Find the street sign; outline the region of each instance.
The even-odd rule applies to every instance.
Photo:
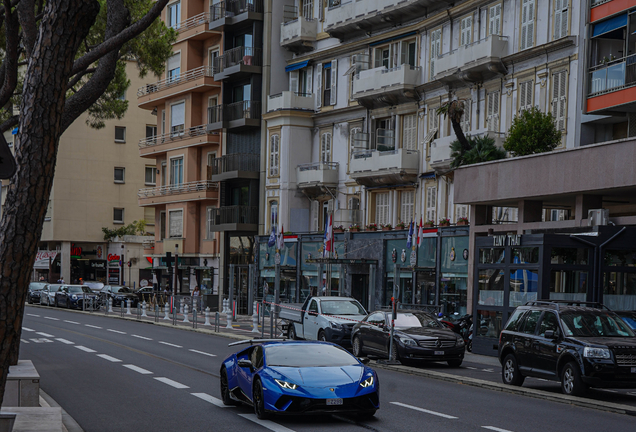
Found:
[[[281,258],[280,253],[277,252],[275,255],[275,263],[276,265],[280,265],[281,261]]]
[[[11,152],[6,140],[2,134],[0,134],[0,179],[8,179],[12,177],[16,170],[16,163],[13,155]]]
[[[412,250],[410,256],[410,263],[411,267],[415,267],[417,263],[417,255],[415,250]]]

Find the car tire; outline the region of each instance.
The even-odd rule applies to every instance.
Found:
[[[253,401],[254,411],[258,419],[264,420],[269,418],[270,416],[265,410],[264,398],[263,391],[263,386],[259,378],[254,379],[252,401]]]
[[[287,335],[288,339],[293,340],[297,340],[298,338],[296,334],[295,327],[294,323],[289,323],[289,325]]]
[[[220,388],[222,400],[223,404],[227,406],[234,406],[238,403],[231,398],[229,390],[229,383],[227,375],[227,371],[225,367],[222,367],[220,374]]]
[[[319,330],[317,340],[320,341],[327,341],[325,333],[323,330]]]
[[[588,386],[582,381],[580,371],[578,365],[574,362],[569,362],[564,367],[561,374],[561,387],[563,393],[569,396],[581,396],[585,394],[588,388]]]
[[[368,420],[372,419],[375,415],[377,410],[369,410],[365,411],[362,411],[358,413],[357,412],[357,417],[362,420]]]
[[[517,386],[521,386],[526,378],[520,373],[518,366],[515,356],[512,354],[508,354],[505,358],[502,367],[502,379],[504,384]]]
[[[468,352],[472,352],[472,340],[469,340],[467,344],[466,343],[466,348]]]
[[[361,341],[359,336],[355,336],[352,343],[352,347],[353,355],[356,357],[360,357],[364,356],[362,341]]]
[[[452,360],[448,360],[447,362],[450,367],[460,367],[463,361],[463,359],[454,359]]]

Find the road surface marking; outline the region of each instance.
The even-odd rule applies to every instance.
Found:
[[[475,370],[477,370],[477,368],[465,366],[466,369]]]
[[[445,418],[450,419],[456,419],[459,417],[452,416],[445,414],[433,411],[428,410],[410,405],[405,404],[398,402],[389,402],[392,404],[400,406],[418,411]]]
[[[36,343],[41,343],[52,342],[54,341],[44,338],[37,338],[33,339],[29,339],[33,342]]]
[[[40,317],[40,315],[27,313],[26,315],[34,317]]]
[[[49,317],[45,317],[47,316],[43,317],[46,319],[53,320],[59,320],[59,318]]]
[[[30,343],[30,342],[24,339],[21,339],[21,343],[22,342],[27,344]]]
[[[22,330],[32,332],[36,331],[34,329],[26,328],[27,327],[22,327]]]
[[[112,329],[107,329],[107,331],[108,331],[121,334],[126,334],[126,332],[116,330]]]
[[[73,321],[68,320],[64,320],[64,322],[78,325],[79,324],[81,323]]]
[[[98,354],[97,356],[101,358],[105,359],[112,362],[121,362],[121,360],[110,356],[105,354]]]
[[[46,337],[53,337],[55,336],[47,333],[41,332],[37,332],[34,334],[40,335]]]
[[[483,428],[499,432],[513,432],[508,430],[499,428],[492,426],[482,426],[482,428]]]
[[[495,371],[492,369],[482,369],[482,371],[487,372],[491,372],[491,373]]]
[[[86,324],[84,325],[91,328],[102,329],[102,327],[92,325]]]
[[[129,365],[122,365],[125,367],[132,370],[137,372],[141,374],[153,374],[153,372],[147,370],[136,366],[131,364],[127,364]]]
[[[191,393],[192,395],[217,406],[223,408],[229,408],[234,406],[227,406],[223,404],[222,400],[219,399],[209,395],[205,393]]]
[[[138,335],[131,334],[132,337],[134,337],[145,340],[153,340],[150,338]]]
[[[65,344],[74,345],[74,342],[72,342],[68,340],[61,338],[56,338],[56,340]]]
[[[86,352],[92,353],[96,352],[96,351],[86,347],[82,346],[75,346],[75,348],[79,349]]]
[[[216,355],[200,351],[193,349],[189,349],[189,351],[213,357],[216,357]]]
[[[169,379],[164,377],[156,377],[153,379],[155,379],[166,384],[178,389],[182,389],[189,388],[189,387],[185,385],[175,381]]]
[[[175,344],[169,343],[168,342],[158,341],[161,345],[162,344],[175,347],[180,348],[181,348],[183,347]]]
[[[257,418],[255,414],[239,414],[239,416],[258,424],[272,431],[277,432],[295,432],[288,428],[273,422],[269,420],[261,420]]]

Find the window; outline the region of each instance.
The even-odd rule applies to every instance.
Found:
[[[126,99],[126,90],[125,90],[116,98],[119,100],[125,101]]]
[[[178,158],[174,158],[170,160],[170,185],[177,186],[181,185],[183,182],[183,158],[182,157]]]
[[[429,79],[434,81],[435,73],[435,61],[441,52],[441,39],[442,29],[438,29],[431,32],[430,37],[430,72]]]
[[[567,71],[563,70],[552,75],[553,96],[552,97],[552,113],[555,118],[555,125],[558,131],[564,131],[566,127],[567,105],[567,101],[566,97],[567,91]]]
[[[125,143],[126,141],[126,127],[116,126],[115,127],[115,142],[121,143]]]
[[[405,223],[410,223],[414,218],[414,203],[415,191],[402,191],[400,194],[400,220]]]
[[[165,110],[162,110],[161,113],[161,132],[163,136],[165,134],[165,130],[166,118]]]
[[[184,135],[185,125],[185,102],[175,104],[171,105],[171,127],[170,131],[172,137]]]
[[[469,16],[462,19],[460,25],[460,46],[464,46],[468,45],[472,43],[472,16]]]
[[[488,92],[487,109],[487,122],[486,126],[488,131],[499,132],[499,113],[500,91]]]
[[[356,148],[356,144],[355,135],[362,132],[360,127],[354,127],[350,129],[349,136],[349,144],[350,152],[349,159],[351,159],[355,151],[360,150]]]
[[[312,68],[304,68],[296,71],[291,71],[289,77],[289,85],[290,91],[296,94],[303,96],[311,94]]]
[[[278,201],[271,201],[270,204],[270,232],[272,228],[273,229],[277,229],[278,225],[278,212],[279,210]]]
[[[177,53],[172,56],[168,58],[166,70],[167,70],[167,75],[168,83],[175,82],[179,80],[181,59],[180,53]]]
[[[554,13],[554,40],[559,39],[567,36],[568,32],[568,12],[569,0],[555,0],[554,5],[555,10]]]
[[[117,183],[124,183],[125,181],[125,168],[120,168],[116,167],[115,169],[114,167],[114,182]]]
[[[519,83],[518,91],[519,103],[519,112],[529,109],[533,106],[533,94],[534,90],[533,81],[532,80]]]
[[[183,238],[183,210],[174,210],[169,212],[169,238]]]
[[[417,150],[417,114],[412,114],[403,116],[402,127],[403,125],[402,142],[402,148],[409,150]]]
[[[528,334],[534,334],[536,329],[539,318],[542,312],[540,311],[530,311],[527,315],[525,322],[521,331],[522,332]]]
[[[313,19],[313,15],[314,7],[313,0],[302,0],[302,16],[307,20],[311,20]]]
[[[523,50],[534,46],[534,20],[535,4],[535,0],[522,0],[521,17],[521,28],[520,49]]]
[[[501,15],[502,7],[501,3],[494,5],[489,7],[489,35],[499,35],[501,31]]]
[[[390,220],[390,207],[389,192],[384,192],[382,193],[376,193],[376,206],[375,213],[376,222],[378,225],[383,224],[388,224]]]
[[[219,56],[220,53],[218,48],[213,48],[208,50],[208,65],[211,70],[214,71],[215,64],[216,60]]]
[[[124,209],[122,208],[114,208],[113,219],[113,223],[118,224],[123,224],[124,222]]]
[[[401,41],[401,57],[399,63],[402,64],[407,64],[412,67],[416,67],[416,41],[414,38],[413,40]]]
[[[154,166],[146,166],[145,169],[145,184],[148,185],[156,185],[156,167]]]
[[[457,205],[455,206],[456,220],[460,218],[468,218],[468,205]]]
[[[270,176],[279,176],[279,135],[275,134],[270,137]]]
[[[144,207],[144,220],[148,226],[154,226],[155,224],[155,208],[153,207]]]
[[[167,21],[168,27],[172,28],[177,29],[179,28],[179,24],[181,21],[181,7],[180,2],[176,2],[171,4],[167,8]]]
[[[463,132],[466,133],[470,132],[471,128],[471,110],[472,102],[470,99],[464,101],[464,111],[460,120],[460,125]]]
[[[146,139],[151,139],[157,136],[157,127],[154,125],[146,125],[146,135],[145,133]]]
[[[435,186],[427,187],[426,206],[426,221],[436,221],[436,199],[437,191]]]
[[[166,212],[161,210],[160,215],[160,236],[161,240],[165,239],[166,237]]]
[[[206,217],[207,215],[206,222],[206,239],[211,240],[214,238],[214,234],[213,227],[215,225],[214,216],[214,207],[207,207],[206,212]]]
[[[166,185],[167,173],[167,163],[166,161],[162,161],[161,166],[161,186],[165,186]]]
[[[331,143],[332,137],[331,133],[323,133],[321,136],[321,146],[320,161],[324,163],[331,162],[331,147],[332,149]]]
[[[331,62],[323,65],[322,78],[322,90],[324,101],[324,106],[331,105],[335,105],[337,97],[337,60],[332,60]]]

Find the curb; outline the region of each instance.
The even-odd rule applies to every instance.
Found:
[[[39,391],[40,401],[40,405],[49,407],[60,408],[62,413],[62,418],[63,430],[66,432],[84,432],[80,425],[49,395],[40,388]]]

